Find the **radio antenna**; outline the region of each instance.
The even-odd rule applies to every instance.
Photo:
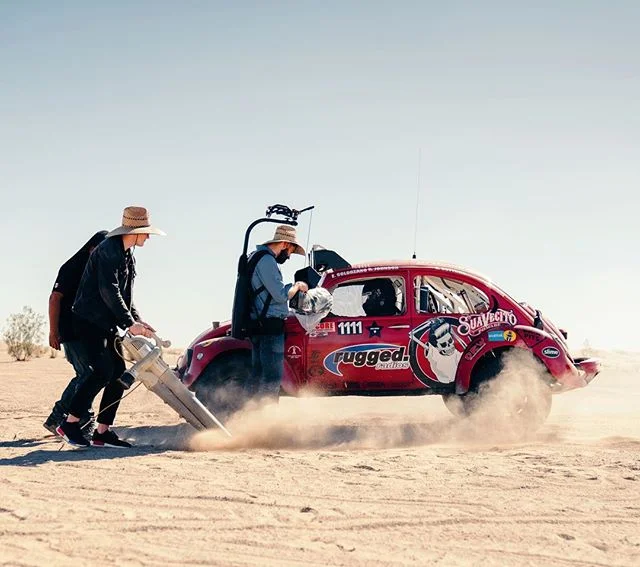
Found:
[[[421,167],[422,149],[419,147],[418,166],[417,184],[416,197],[415,216],[414,227],[414,250],[413,254],[412,259],[416,259],[417,237],[418,225],[419,203],[420,192],[421,184]]]
[[[313,208],[311,208],[310,218],[309,223],[306,245],[307,256],[305,264],[309,265],[310,258],[311,254],[311,250],[309,248],[311,229],[313,217]]]

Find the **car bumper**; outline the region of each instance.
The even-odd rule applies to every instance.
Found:
[[[552,385],[554,392],[560,392],[585,387],[598,375],[601,370],[601,364],[599,360],[594,358],[585,358],[581,359],[575,359],[573,369]]]

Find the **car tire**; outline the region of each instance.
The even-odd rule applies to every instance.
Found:
[[[225,419],[240,410],[249,398],[247,386],[251,373],[251,356],[249,352],[238,351],[223,355],[211,361],[201,374],[192,388],[199,400],[219,419]]]
[[[509,380],[514,377],[503,375],[505,355],[515,349],[506,348],[493,351],[479,360],[472,372],[469,392],[462,395],[452,394],[443,395],[444,404],[453,415],[460,418],[470,417],[486,410],[493,413],[496,418],[502,418],[508,423],[525,431],[533,431],[542,426],[551,411],[552,401],[552,393],[546,381],[548,374],[546,367],[529,352],[535,363],[527,367],[535,370],[534,375],[529,376],[515,387],[510,387]],[[519,350],[518,355],[526,357],[528,352]]]

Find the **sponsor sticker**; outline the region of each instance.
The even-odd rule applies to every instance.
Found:
[[[504,332],[504,340],[507,342],[515,342],[517,338],[517,335],[515,331],[511,330],[507,330],[505,331]]]
[[[542,353],[545,357],[550,358],[557,358],[560,354],[560,350],[555,347],[553,347],[549,346],[542,349]]]
[[[406,347],[392,344],[360,344],[341,348],[332,352],[325,357],[323,364],[326,370],[337,376],[343,376],[341,370],[341,365],[350,365],[356,368],[361,368],[366,367],[378,370],[396,370],[409,368],[409,357],[406,353]]]
[[[293,345],[287,348],[287,357],[289,358],[296,359],[301,357],[302,355],[302,348],[296,345]]]
[[[318,324],[309,334],[310,337],[316,337],[327,336],[327,334],[336,332],[336,327],[334,322],[324,322]]]
[[[498,330],[494,331],[488,331],[488,340],[491,342],[513,342],[517,339],[517,335],[515,331],[511,330],[504,330],[506,331]]]
[[[473,360],[486,344],[484,340],[480,339],[469,347],[464,357],[466,360],[471,361]]]

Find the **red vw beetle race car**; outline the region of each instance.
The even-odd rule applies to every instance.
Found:
[[[551,407],[551,394],[585,386],[599,373],[599,363],[596,359],[571,358],[566,341],[566,334],[534,308],[515,300],[486,277],[466,269],[450,265],[413,260],[350,265],[332,250],[316,249],[310,253],[310,267],[321,276],[317,284],[329,291],[334,299],[331,311],[311,332],[306,332],[293,313],[286,320],[285,362],[282,393],[295,396],[303,390],[322,395],[373,395],[378,396],[428,394],[441,395],[453,413],[469,414],[481,384],[499,376],[506,353],[515,349],[527,350],[543,365],[545,386],[543,421]],[[232,338],[230,321],[212,326],[197,337],[179,359],[177,369],[180,378],[211,410],[216,411],[215,392],[226,383],[242,384],[250,375],[250,341]]]

